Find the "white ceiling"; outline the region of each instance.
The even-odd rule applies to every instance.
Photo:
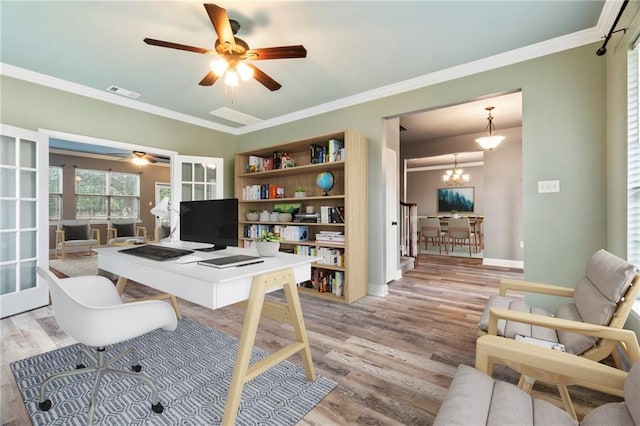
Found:
[[[201,2],[187,1],[162,2],[150,1],[2,1],[0,8],[0,54],[2,74],[51,86],[234,134],[239,134],[409,90],[557,51],[595,42],[608,32],[621,4],[619,0],[495,1],[226,1],[217,3],[242,25],[238,35],[253,48],[303,44],[308,52],[307,58],[260,61],[255,64],[284,86],[279,91],[271,92],[254,80],[242,84],[231,93],[220,80],[210,88],[197,85],[208,71],[209,56],[146,45],[142,40],[147,37],[211,49],[217,37]],[[470,125],[469,132],[481,130],[486,122],[485,101],[467,106],[470,119],[464,120],[442,112],[429,122],[441,124],[429,131],[441,137],[445,127]],[[227,108],[265,120],[245,127],[216,119],[208,113],[219,108]],[[141,94],[137,101],[106,92],[111,84]],[[496,127],[509,127],[510,110],[496,105]],[[408,130],[402,138],[409,138],[424,120],[412,121],[408,119],[402,123]],[[421,132],[416,138],[426,138]]]

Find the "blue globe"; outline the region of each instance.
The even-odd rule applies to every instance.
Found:
[[[316,182],[317,186],[325,192],[323,195],[329,195],[328,192],[333,188],[334,184],[334,175],[330,172],[326,171],[321,173],[317,175]]]

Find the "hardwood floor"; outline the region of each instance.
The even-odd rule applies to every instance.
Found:
[[[521,272],[513,269],[481,266],[481,259],[421,255],[419,265],[401,279],[390,284],[388,297],[382,298],[368,296],[351,305],[338,304],[303,295],[301,301],[317,373],[336,381],[339,385],[301,421],[300,425],[427,425],[433,422],[458,364],[474,365],[476,323],[489,296],[496,293],[499,280],[503,278],[521,278]],[[1,425],[30,425],[29,419],[9,368],[10,362],[74,343],[58,327],[49,306],[1,320]],[[236,337],[240,334],[244,312],[240,306],[231,306],[214,311],[181,300],[182,314]],[[262,318],[255,346],[272,352],[282,346],[292,334],[292,327]],[[570,391],[579,416],[604,403],[621,399],[574,386]],[[140,285],[131,284],[126,289],[125,298],[140,297],[153,292]],[[536,383],[533,394],[544,395],[559,403],[555,388]],[[494,376],[515,383],[518,376],[505,368],[498,368]],[[300,358],[293,357],[291,361],[300,363]],[[278,292],[269,297],[282,298]]]

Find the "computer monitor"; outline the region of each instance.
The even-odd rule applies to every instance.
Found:
[[[187,241],[213,244],[215,249],[223,249],[229,246],[238,246],[238,199],[214,199],[216,200],[184,201],[180,203],[180,240]]]

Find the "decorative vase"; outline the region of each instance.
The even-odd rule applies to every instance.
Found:
[[[253,212],[255,213],[247,213],[246,216],[248,221],[258,221],[260,215],[261,214]]]
[[[270,221],[270,212],[269,212],[266,210],[264,210],[264,211],[260,213],[259,220],[259,221],[263,222],[267,222]]]
[[[280,247],[280,243],[276,241],[277,242],[265,241],[256,241],[255,244],[256,249],[259,256],[267,257],[271,257],[275,256],[278,252]]]
[[[452,213],[452,218],[456,219],[460,218],[460,215],[458,213],[454,213],[453,215]]]
[[[305,198],[306,196],[306,192],[295,192],[294,194],[295,198]]]
[[[291,222],[292,220],[292,214],[290,213],[279,213],[278,217],[278,221],[283,222]]]

